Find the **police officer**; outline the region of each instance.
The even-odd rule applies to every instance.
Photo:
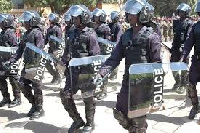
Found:
[[[70,33],[73,32],[74,28],[75,28],[72,22],[72,18],[69,12],[68,11],[64,14],[64,18],[63,18],[66,24],[65,29],[65,45],[68,45],[69,37]],[[66,63],[68,63],[69,57],[67,54],[68,53],[67,48],[69,47],[65,47],[66,49],[65,48],[64,53],[61,59],[61,60],[65,65],[69,65]],[[66,69],[65,73],[67,71]]]
[[[93,11],[93,20],[96,24],[96,28],[95,30],[96,32],[98,37],[103,37],[101,38],[106,39],[110,40],[111,38],[111,31],[108,25],[107,23],[106,25],[106,12],[104,10],[97,8],[94,10]],[[108,81],[106,79],[101,86],[100,88],[101,90],[96,96],[97,99],[100,100],[104,99],[107,95],[107,89],[106,85]],[[101,49],[101,54],[104,55],[110,54],[110,52],[107,52],[107,47],[104,46],[106,45],[99,44],[99,45]]]
[[[93,96],[91,96],[87,98],[83,98],[83,100],[85,104],[85,108],[86,124],[85,123],[78,112],[75,103],[74,104],[73,94],[76,94],[79,89],[83,92],[81,93],[86,93],[96,88],[94,85],[90,84],[87,85],[82,87],[78,86],[78,84],[80,80],[78,78],[82,71],[84,71],[82,68],[78,67],[70,67],[70,69],[66,69],[66,84],[64,90],[61,90],[60,94],[62,103],[65,109],[69,114],[69,115],[73,120],[73,122],[71,126],[68,131],[69,133],[73,133],[81,127],[84,126],[83,129],[83,133],[90,132],[94,129],[94,116],[96,105]],[[71,57],[69,58],[79,58],[89,56],[96,55],[100,53],[100,49],[97,40],[97,36],[94,30],[85,26],[89,23],[90,19],[90,12],[88,8],[86,6],[82,5],[74,5],[69,9],[75,29],[69,34],[69,38],[68,44],[69,42],[71,43],[66,45],[65,51],[66,50],[65,54],[69,54]],[[87,71],[89,70],[84,70]]]
[[[54,40],[50,38],[51,35],[56,37],[60,39],[62,39],[62,31],[61,27],[59,23],[59,16],[57,14],[53,13],[51,13],[48,17],[50,23],[50,27],[47,30],[47,32],[45,40],[45,44],[49,43],[49,49],[48,53],[52,54],[57,50],[59,50],[59,45],[62,45],[60,44]],[[57,84],[61,82],[61,78],[59,72],[58,74],[58,69],[55,67],[55,70],[53,67],[53,66],[52,66],[50,61],[47,61],[46,66],[46,67],[49,72],[53,77],[52,81],[50,82],[53,83]],[[56,67],[56,63],[54,63],[54,67],[55,65]]]
[[[121,37],[119,42],[111,54],[111,55],[102,66],[99,73],[103,78],[109,71],[111,71],[119,65],[122,58],[125,58],[125,73],[123,77],[122,86],[121,90],[117,97],[116,109],[114,109],[114,117],[119,121],[120,125],[131,133],[145,133],[147,128],[146,117],[145,115],[140,117],[134,118],[128,118],[127,114],[128,112],[128,95],[129,91],[128,87],[129,77],[129,68],[131,64],[140,63],[145,63],[160,62],[160,53],[161,45],[160,36],[154,31],[152,27],[145,26],[145,24],[149,18],[148,14],[144,13],[147,8],[144,8],[144,3],[139,0],[130,0],[125,3],[125,7],[126,21],[130,23],[131,28],[126,31]],[[137,95],[136,93],[132,95]]]
[[[15,57],[11,59],[11,62],[13,62],[17,60],[22,57],[22,54],[24,54],[24,67],[21,73],[20,81],[22,85],[21,89],[24,95],[32,106],[30,110],[27,115],[29,118],[30,116],[30,120],[41,117],[44,113],[43,106],[43,98],[41,85],[41,81],[39,82],[35,82],[32,80],[25,78],[26,72],[26,68],[27,68],[29,64],[31,64],[35,61],[36,61],[38,56],[35,55],[35,54],[28,50],[25,50],[26,43],[28,43],[28,42],[33,44],[41,49],[45,48],[44,47],[44,37],[41,30],[38,26],[40,22],[40,15],[35,11],[26,11],[21,15],[20,19],[22,20],[27,31],[24,34],[21,42],[20,43]],[[34,91],[34,95],[32,91],[32,89]]]
[[[177,8],[177,13],[180,17],[180,19],[174,20],[173,23],[173,30],[174,36],[172,44],[171,53],[171,57],[170,62],[177,62],[180,60],[183,50],[183,49],[187,34],[190,28],[192,27],[193,23],[188,17],[191,10],[191,7],[188,5],[184,3],[181,3]],[[186,90],[183,88],[185,88],[182,84],[183,82],[187,82],[188,78],[188,74],[181,74],[175,73],[174,75],[176,82],[173,87],[173,90],[177,91],[178,93],[182,93]],[[188,57],[186,62],[189,63],[189,57]],[[182,76],[182,81],[181,79]]]
[[[113,42],[117,42],[118,43],[122,34],[123,33],[121,24],[119,23],[120,15],[117,11],[115,11],[111,12],[111,16],[110,14],[111,20],[111,24],[110,22],[109,26],[111,30],[111,39],[109,39]]]
[[[121,24],[119,22],[120,16],[119,12],[115,11],[112,11],[110,15],[111,20],[111,24],[110,22],[109,26],[111,30],[111,39],[109,39],[113,42],[114,42],[118,43],[122,34],[123,33]],[[116,68],[114,71],[109,77],[111,80],[114,79],[118,78],[117,77],[117,73],[118,69]]]
[[[190,67],[189,74],[189,79],[190,85],[188,88],[188,97],[191,99],[192,105],[193,106],[189,114],[189,119],[194,119],[195,115],[199,112],[200,108],[199,107],[199,103],[198,99],[196,86],[199,81],[200,67],[199,68],[200,58],[200,37],[199,39],[200,33],[200,22],[196,22],[192,27],[191,31],[189,32],[189,36],[185,42],[183,53],[181,60],[182,61],[186,62],[188,56],[193,46],[194,46],[194,54],[192,57],[192,63]],[[200,2],[197,2],[196,11],[196,12],[200,17]]]
[[[73,25],[72,23],[71,16],[68,12],[66,14],[65,12],[64,19],[66,25],[65,28],[65,38],[67,38],[68,37],[70,32],[72,31],[70,30],[74,30],[71,28],[73,28],[72,24]]]
[[[17,47],[17,41],[15,33],[15,30],[12,24],[14,19],[12,15],[8,14],[0,14],[0,26],[2,30],[1,33],[1,41],[0,45],[6,47]],[[3,98],[3,99],[0,103],[0,107],[5,106],[3,105],[9,104],[9,107],[13,107],[17,106],[21,104],[21,98],[20,89],[17,87],[15,79],[11,77],[9,77],[10,83],[12,87],[14,99],[11,103],[10,96],[10,95],[8,92],[8,84],[6,80],[7,77],[5,76],[1,76],[0,79],[0,88]],[[12,53],[11,52],[9,56],[8,54],[8,57],[1,56],[0,65],[0,69],[3,70],[2,63],[6,61],[9,61],[9,57],[10,58]]]

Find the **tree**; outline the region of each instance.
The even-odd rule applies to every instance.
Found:
[[[79,4],[83,4],[89,7],[94,6],[96,5],[97,1],[98,0],[24,0],[25,4],[30,5],[32,7],[41,7],[50,6],[52,12],[58,13],[62,13],[66,11],[71,5]]]
[[[12,9],[13,5],[11,1],[12,0],[0,0],[0,12],[3,13],[8,11]]]

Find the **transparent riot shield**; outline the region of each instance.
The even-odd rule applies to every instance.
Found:
[[[171,78],[165,78],[165,75],[171,71],[171,72],[175,72],[186,73],[188,70],[187,64],[181,62],[177,62],[175,63],[164,63],[166,64],[158,63],[148,63],[134,64],[130,66],[129,71],[129,88],[128,109],[128,117],[131,118],[138,117],[160,110],[162,106],[163,100],[163,91],[164,81],[171,82]],[[186,86],[186,83],[182,83],[185,84]]]
[[[15,54],[18,48],[19,47],[8,47],[0,46],[0,53],[1,65],[2,69],[0,71],[0,76],[10,76],[15,77],[19,76],[19,62],[10,63],[9,61],[11,57]]]
[[[60,60],[60,59],[64,53],[65,45],[65,41],[59,38],[52,35],[50,35],[50,39],[58,43],[59,45],[57,50],[53,51],[53,56],[59,60]]]
[[[103,37],[98,37],[98,42],[101,49],[101,54],[103,55],[107,55],[111,53],[114,48],[117,44],[116,42],[112,42],[107,39],[101,38]]]
[[[104,63],[109,56],[110,55],[95,55],[97,56],[92,56],[80,58],[72,58],[69,63],[69,69],[70,69],[73,67],[78,67],[79,71],[78,82],[76,85],[77,86],[70,87],[72,88],[76,87],[84,89],[85,89],[89,88],[86,86],[89,86],[94,85],[94,89],[90,89],[86,91],[82,91],[82,98],[85,98],[90,97],[94,95],[94,90],[96,87],[93,83],[93,81],[96,76],[96,75],[102,64],[103,63]],[[70,73],[71,76],[74,73]],[[71,78],[72,81],[70,82],[73,82],[73,79]],[[72,72],[71,70],[69,71]]]
[[[54,66],[58,69],[58,73],[62,75],[64,75],[64,73],[66,66],[61,62],[59,58],[56,57],[51,54],[47,53],[46,51],[35,46],[34,44],[30,43],[26,43],[26,50],[30,51],[31,54],[36,56],[34,57],[38,57],[33,59],[35,60],[31,60],[31,64],[33,65],[29,65],[25,67],[25,71],[26,71],[24,76],[29,79],[31,80],[38,81],[43,81],[41,82],[46,83],[47,80],[48,82],[48,78],[45,77],[45,80],[43,80],[44,78],[44,73],[45,75],[48,73],[45,73],[47,65],[46,66],[47,61],[54,62],[52,63],[57,64]],[[62,79],[62,81],[55,85],[55,84],[48,83],[46,86],[48,88],[50,88],[56,91],[60,88],[63,88],[64,86],[64,80],[66,79]],[[24,56],[26,56],[25,54],[24,52]],[[31,66],[30,68],[28,67]],[[27,67],[29,68],[26,68]]]
[[[34,45],[35,44],[30,43],[26,43],[26,46],[23,53],[22,57],[24,60],[24,68],[21,73],[21,76],[34,82],[40,83],[41,82],[42,82],[43,77],[45,69],[45,65],[47,60],[45,59],[49,56],[47,54],[43,53],[43,51],[39,48]]]

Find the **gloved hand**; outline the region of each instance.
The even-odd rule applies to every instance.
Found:
[[[180,60],[179,61],[179,62],[183,62],[186,63],[186,57],[185,59],[184,55],[182,55]]]
[[[110,73],[110,72],[112,68],[111,66],[105,66],[101,67],[101,68],[98,73],[102,76],[100,77],[103,77]]]
[[[102,78],[101,74],[97,73],[96,77],[93,79],[93,84],[95,85],[99,85],[99,83],[101,83]]]
[[[15,63],[17,60],[16,59],[11,57],[9,61],[11,63]]]

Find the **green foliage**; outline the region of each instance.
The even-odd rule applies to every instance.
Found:
[[[13,5],[11,1],[12,0],[0,0],[0,12],[3,13],[8,11],[12,9]]]
[[[24,2],[32,7],[41,7],[50,6],[52,11],[53,12],[57,13],[61,13],[64,10],[68,8],[72,5],[78,4],[82,4],[88,6],[88,7],[93,6],[95,6],[97,1],[98,0],[24,0]]]
[[[196,5],[196,1],[198,0],[148,0],[150,4],[151,3],[155,8],[155,15],[162,16],[170,16],[168,17],[173,16],[171,15],[175,12],[178,5],[184,2],[185,3],[189,4],[192,8],[193,13],[194,11],[194,9]]]

